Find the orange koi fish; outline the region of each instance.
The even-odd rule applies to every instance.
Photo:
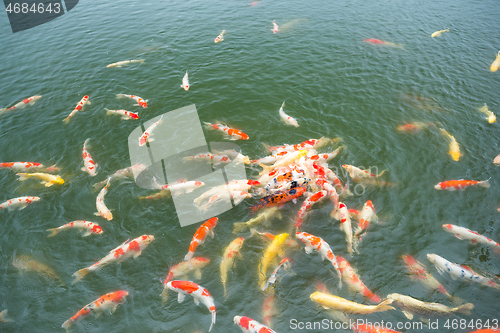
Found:
[[[344,281],[348,286],[352,290],[362,294],[366,297],[370,299],[373,303],[380,303],[380,297],[368,289],[360,279],[354,270],[350,265],[347,260],[342,257],[338,256],[337,255],[336,259]]]
[[[401,48],[404,46],[402,45],[393,43],[384,41],[378,39],[370,38],[371,39],[366,39],[363,41],[371,44],[382,45],[383,45],[395,47],[399,47]]]
[[[129,239],[114,249],[106,256],[89,267],[80,270],[74,273],[75,279],[73,282],[74,284],[91,272],[96,271],[112,263],[120,263],[125,260],[131,257],[137,258],[148,245],[154,240],[154,236],[150,235],[143,235],[131,241]]]
[[[119,290],[111,293],[106,294],[100,297],[96,300],[88,304],[79,311],[72,317],[63,323],[62,327],[68,332],[73,323],[77,322],[82,319],[86,317],[91,313],[97,316],[106,311],[109,311],[110,313],[114,313],[117,307],[125,302],[125,297],[128,296],[128,292],[123,290]]]
[[[171,281],[176,278],[183,277],[187,277],[190,272],[194,271],[196,279],[201,279],[202,274],[201,273],[201,269],[210,263],[210,259],[202,257],[194,257],[187,261],[183,261],[171,267],[164,281],[164,290],[161,295],[164,303],[167,299],[167,283]]]
[[[83,111],[84,107],[88,104],[89,105],[91,104],[89,100],[89,95],[85,95],[77,105],[74,110],[70,113],[68,117],[63,120],[63,122],[68,123],[69,123],[71,117],[72,117],[79,111]]]
[[[88,221],[81,220],[78,220],[71,222],[64,225],[60,227],[51,229],[49,229],[45,230],[51,233],[47,237],[52,237],[56,235],[61,231],[74,228],[77,229],[81,229],[84,231],[83,236],[84,237],[88,236],[92,234],[101,234],[102,232],[102,228],[96,223],[95,223]]]
[[[489,183],[489,179],[484,181],[469,180],[465,180],[461,179],[459,180],[454,180],[444,181],[437,184],[434,188],[438,190],[446,190],[450,191],[459,190],[463,190],[467,187],[472,186],[479,186],[483,187],[488,188],[490,187]]]
[[[451,299],[454,299],[437,280],[432,275],[428,273],[423,265],[413,257],[409,255],[403,255],[402,258],[409,273],[412,279],[420,281],[425,287],[432,291],[436,289]]]
[[[12,111],[20,109],[24,109],[26,106],[36,104],[34,103],[42,97],[41,95],[36,95],[31,97],[30,97],[20,102],[9,108],[4,108],[0,109],[0,115],[8,111]]]
[[[222,124],[212,124],[208,122],[204,122],[207,128],[211,129],[210,128],[221,131],[232,140],[248,140],[249,136],[241,131],[236,129],[234,129]]]
[[[289,201],[293,201],[295,203],[300,196],[305,193],[306,189],[305,187],[297,187],[291,189],[273,194],[260,199],[259,203],[251,207],[251,210],[254,212],[261,208],[266,207],[278,206],[283,204]]]
[[[138,96],[132,95],[121,94],[117,94],[117,99],[124,98],[128,98],[132,99],[138,103],[139,104],[134,104],[135,106],[139,106],[143,108],[147,108],[147,100],[145,100]]]
[[[186,261],[192,258],[197,247],[205,242],[207,236],[214,237],[213,230],[217,224],[219,218],[213,217],[208,220],[199,227],[195,233],[189,247],[189,250],[184,259]]]

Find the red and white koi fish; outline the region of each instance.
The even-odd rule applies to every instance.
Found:
[[[226,284],[227,282],[229,269],[232,267],[237,256],[241,258],[242,256],[240,250],[243,245],[244,241],[244,237],[238,237],[231,242],[225,249],[223,254],[223,258],[221,262],[220,267],[221,281],[223,285],[224,294],[225,298],[227,295]]]
[[[398,131],[404,132],[412,134],[416,133],[422,130],[432,126],[435,127],[435,124],[431,123],[416,122],[412,122],[404,125],[401,125],[397,127]]]
[[[336,141],[326,138],[323,137],[319,139],[310,139],[303,142],[299,144],[292,145],[274,146],[267,146],[267,149],[272,152],[273,151],[297,151],[302,150],[317,149],[322,147],[330,143]]]
[[[340,230],[345,233],[345,237],[347,244],[347,249],[349,254],[353,254],[353,233],[352,229],[351,220],[348,210],[345,204],[339,201],[339,208],[336,212],[332,210],[332,217],[336,218],[336,219],[340,220]],[[356,252],[356,247],[354,249]]]
[[[29,97],[9,108],[1,108],[0,111],[0,115],[8,111],[12,111],[22,109],[24,109],[26,106],[36,104],[34,103],[42,97],[41,95],[34,95],[36,96]]]
[[[368,298],[374,303],[380,303],[380,297],[368,289],[356,273],[347,260],[342,257],[338,256],[337,255],[336,259],[344,281],[348,286],[348,288],[363,295]]]
[[[384,41],[377,39],[369,38],[371,39],[365,39],[364,41],[371,44],[384,45],[388,46],[397,47],[403,48],[403,45],[393,43]]]
[[[107,110],[107,115],[120,115],[122,120],[135,119],[139,119],[139,115],[136,113],[125,110],[112,110],[105,108],[106,112]]]
[[[253,180],[243,180],[237,180],[231,181],[224,185],[213,187],[209,190],[204,193],[194,200],[194,203],[199,207],[204,200],[210,199],[215,195],[222,193],[234,191],[248,191],[252,186],[256,186],[260,185],[260,182]]]
[[[364,205],[361,211],[358,215],[358,219],[359,223],[357,228],[354,231],[354,237],[360,238],[358,239],[361,240],[361,234],[365,232],[369,226],[370,222],[373,220],[377,220],[378,218],[375,212],[375,210],[373,204],[371,200],[368,200]]]
[[[248,317],[244,316],[235,316],[234,319],[234,323],[237,324],[244,333],[276,333],[275,331],[264,325]]]
[[[269,327],[273,326],[272,325],[272,317],[278,314],[277,310],[276,309],[276,298],[274,294],[274,290],[269,291],[271,292],[267,292],[263,303],[262,312],[262,318],[263,324]]]
[[[153,235],[143,235],[136,238],[131,241],[129,239],[114,249],[110,251],[108,255],[103,258],[90,266],[86,268],[81,269],[73,274],[75,277],[73,284],[77,282],[87,275],[88,273],[100,270],[102,268],[112,263],[120,263],[127,259],[131,257],[136,258],[140,255],[145,248],[155,239]]]
[[[142,164],[139,163],[132,166],[118,170],[113,174],[107,177],[107,179],[93,185],[94,189],[97,190],[101,189],[104,186],[109,183],[110,185],[112,181],[114,181],[124,179],[128,177],[133,178],[135,174],[139,174],[146,169],[146,166]]]
[[[339,147],[331,153],[327,154],[319,154],[309,157],[310,160],[313,160],[320,163],[329,161],[337,156],[341,148],[343,148],[343,146],[341,146]]]
[[[216,203],[223,200],[227,201],[231,199],[233,199],[233,201],[235,205],[247,198],[251,198],[252,196],[251,194],[245,191],[231,191],[221,190],[221,192],[210,197],[208,201],[204,204],[200,206],[199,205],[199,210],[203,211],[204,212],[208,211],[208,209]]]
[[[190,272],[194,271],[196,279],[201,279],[201,269],[210,263],[210,259],[202,257],[194,257],[187,261],[183,261],[171,267],[164,281],[164,290],[161,295],[164,303],[167,299],[167,283],[171,281],[180,277],[187,277]]]
[[[292,262],[290,258],[286,257],[281,260],[281,261],[275,269],[265,284],[262,288],[262,291],[265,291],[268,287],[270,285],[274,285],[277,279],[277,276],[280,272],[287,271],[291,269],[291,264]]]
[[[71,326],[75,323],[91,314],[95,315],[96,317],[108,310],[110,313],[114,313],[117,307],[125,302],[125,297],[128,296],[128,292],[123,290],[119,290],[111,293],[106,294],[100,297],[94,301],[88,304],[79,311],[72,317],[63,323],[62,327],[68,332]]]
[[[403,255],[402,258],[405,263],[405,265],[411,276],[412,280],[417,280],[423,284],[427,288],[432,291],[437,290],[439,291],[451,299],[454,299],[436,279],[430,274],[426,270],[424,266],[413,257],[409,255]]]
[[[475,273],[468,267],[451,262],[435,254],[427,254],[427,258],[434,264],[439,274],[443,275],[445,271],[449,273],[450,277],[454,280],[460,279],[466,281],[470,281],[478,283],[482,285],[494,288],[500,290],[500,285],[496,283],[491,279],[480,275]]]
[[[371,324],[358,324],[353,327],[353,329],[354,333],[403,333],[398,331],[397,331],[383,327],[377,327]]]
[[[222,124],[212,124],[208,122],[204,122],[204,123],[208,129],[213,129],[221,131],[227,136],[228,136],[230,140],[248,140],[249,136],[241,131],[237,129],[234,129]]]
[[[190,85],[188,79],[188,73],[187,70],[183,78],[181,86],[185,91],[189,90]]]
[[[66,224],[60,227],[51,229],[45,230],[51,233],[47,237],[52,237],[56,235],[61,231],[69,229],[82,229],[83,232],[84,230],[83,237],[88,236],[92,234],[102,234],[102,228],[96,223],[88,221],[81,220],[77,220]]]
[[[316,185],[318,185],[320,189],[322,189],[326,191],[328,196],[333,204],[334,208],[332,212],[332,213],[337,211],[338,210],[339,202],[339,196],[334,186],[327,181],[324,177],[321,177],[316,180]]]
[[[467,187],[474,186],[479,186],[483,187],[488,188],[490,187],[489,183],[489,179],[484,181],[469,180],[465,180],[461,179],[459,180],[454,180],[444,181],[437,184],[434,188],[438,190],[446,190],[450,191],[459,190],[463,190]]]
[[[128,98],[132,99],[138,103],[133,105],[139,106],[143,108],[147,108],[147,100],[145,100],[138,96],[132,95],[121,94],[117,94],[117,99],[124,98]]]
[[[278,32],[279,28],[279,26],[274,22],[276,21],[271,22],[273,23],[273,32],[276,33]],[[299,125],[295,126],[298,127],[298,126]]]
[[[54,172],[59,170],[59,168],[55,165],[45,168],[42,164],[33,162],[3,162],[5,163],[0,163],[0,169],[5,168],[9,169],[16,172],[25,171],[29,171],[33,169],[39,169],[37,170],[45,169],[45,171],[50,172]]]
[[[328,191],[322,190],[310,195],[303,203],[301,207],[298,212],[297,216],[295,220],[295,228],[299,230],[302,225],[303,221],[307,213],[312,207],[315,204],[321,201],[326,197]]]
[[[323,260],[328,259],[326,260],[330,261],[336,270],[339,278],[339,289],[342,285],[342,275],[337,262],[336,258],[331,249],[328,243],[321,238],[304,232],[297,232],[295,236],[305,244],[305,252],[308,254],[312,253],[314,250],[320,254]]]
[[[200,181],[188,181],[170,184],[162,185],[158,184],[155,177],[153,181],[155,189],[166,190],[168,190],[175,196],[185,193],[190,193],[199,187],[203,186],[206,184]]]
[[[214,237],[213,230],[217,224],[219,218],[213,217],[208,220],[199,227],[195,233],[189,247],[189,250],[184,259],[186,261],[192,258],[197,247],[205,242],[207,236]]]
[[[443,224],[442,226],[444,230],[455,235],[458,239],[463,240],[469,240],[471,244],[485,244],[491,246],[495,249],[495,252],[500,253],[500,244],[482,235],[475,231],[470,230],[466,228],[450,224]]]
[[[283,102],[279,110],[280,119],[287,124],[295,127],[299,127],[297,120],[292,117],[288,116],[283,110],[283,108],[285,104],[285,102]],[[277,24],[275,27],[275,34],[277,31]],[[273,22],[274,24],[274,21]]]
[[[69,115],[68,117],[63,120],[63,122],[68,123],[69,123],[71,117],[72,117],[79,111],[83,111],[84,108],[86,104],[90,105],[92,103],[87,99],[89,99],[89,95],[85,95],[80,101],[74,109]]]
[[[104,197],[107,193],[107,188],[108,190],[109,185],[105,185],[101,190],[96,199],[96,207],[98,212],[94,213],[94,215],[103,217],[104,218],[109,221],[113,219],[112,213],[110,211],[107,207],[104,202]]]
[[[156,140],[151,138],[150,137],[153,131],[162,121],[162,119],[163,115],[162,115],[159,120],[154,123],[148,127],[139,139],[139,146],[143,146],[147,143],[145,142],[152,142]]]
[[[174,280],[167,283],[167,288],[174,291],[178,293],[178,302],[180,303],[184,300],[186,295],[191,295],[194,299],[195,304],[203,303],[209,310],[212,315],[212,319],[209,331],[210,332],[212,328],[216,321],[216,310],[213,299],[208,290],[197,284],[193,282],[189,281],[178,280]]]
[[[87,144],[90,139],[91,138],[89,138],[85,140],[83,147],[82,154],[84,165],[85,166],[80,169],[90,174],[92,177],[96,175],[97,174],[96,169],[98,165],[95,163],[93,159],[89,153],[87,149]]]
[[[224,41],[224,40],[223,36],[227,33],[226,32],[225,30],[222,30],[221,34],[220,34],[215,38],[214,43],[220,43],[218,42]]]
[[[26,196],[24,197],[19,197],[8,200],[1,204],[0,205],[0,210],[7,208],[9,212],[10,211],[17,209],[21,210],[25,208],[29,204],[40,200],[40,198],[35,196]]]
[[[376,178],[381,176],[385,171],[385,170],[381,172],[381,173],[377,175],[370,172],[366,170],[361,169],[351,165],[345,165],[345,164],[341,166],[346,169],[350,176],[354,181],[357,181],[366,178]]]

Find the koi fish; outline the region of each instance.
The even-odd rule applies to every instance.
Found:
[[[259,286],[263,287],[267,279],[267,271],[269,266],[274,259],[278,254],[283,253],[282,248],[289,235],[288,233],[283,233],[274,237],[273,241],[271,243],[267,248],[259,264]]]
[[[111,293],[106,294],[100,297],[94,301],[90,303],[85,306],[80,310],[72,317],[63,323],[62,326],[68,332],[71,326],[75,323],[91,314],[98,316],[108,310],[111,314],[115,312],[117,307],[125,302],[125,297],[128,296],[128,292],[123,290],[119,290]]]
[[[62,285],[64,285],[64,283],[57,273],[53,269],[46,265],[40,262],[33,259],[29,256],[25,255],[18,255],[13,258],[13,266],[22,271],[33,271],[46,277],[51,279],[56,280]]]
[[[269,166],[261,164],[260,166],[263,168],[261,175],[265,173],[269,173],[272,169],[289,165],[302,158],[306,156],[307,156],[307,150],[300,150],[288,154],[284,157],[275,162],[273,165]]]
[[[235,191],[247,191],[253,186],[260,185],[260,182],[252,180],[236,180],[226,183],[228,184],[213,187],[209,190],[205,192],[194,200],[194,203],[199,207],[203,201],[208,199],[210,201],[214,195]]]
[[[36,104],[34,103],[42,97],[41,95],[34,95],[36,96],[29,97],[9,108],[1,108],[0,111],[0,115],[1,115],[8,111],[12,111],[20,109],[24,109],[26,106]]]
[[[273,291],[267,293],[264,300],[262,310],[262,318],[263,324],[269,327],[271,327],[272,323],[272,317],[277,314],[275,303],[276,305],[276,298],[274,294],[274,290],[271,290]]]
[[[499,165],[500,163],[500,155],[499,155],[497,156],[496,156],[493,162],[495,164]]]
[[[164,190],[162,190],[152,195],[146,196],[139,196],[138,199],[141,200],[158,200],[163,198],[166,197],[170,198],[171,196],[171,195],[170,191]]]
[[[231,242],[225,249],[223,254],[223,258],[220,265],[221,281],[223,285],[224,297],[228,296],[227,295],[226,285],[228,274],[229,269],[232,267],[237,256],[241,258],[242,256],[240,250],[243,245],[244,239],[243,237],[238,237]]]
[[[234,319],[234,323],[237,324],[244,333],[276,333],[275,331],[264,325],[248,317],[244,316],[235,316]]]
[[[430,37],[438,37],[444,32],[448,32],[450,29],[449,28],[447,29],[436,31],[430,35],[432,36]]]
[[[259,203],[258,203],[250,208],[254,212],[261,208],[266,207],[279,206],[289,201],[296,202],[301,195],[305,193],[306,189],[305,187],[297,187],[291,189],[273,194],[260,199]]]
[[[462,155],[460,151],[459,146],[455,138],[449,134],[446,130],[442,129],[440,129],[441,133],[449,140],[449,153],[453,160],[455,161],[459,161],[459,160]]]
[[[474,186],[480,186],[485,188],[489,188],[490,187],[489,183],[489,179],[484,181],[469,180],[465,180],[462,179],[458,180],[453,180],[445,181],[441,182],[434,186],[435,189],[440,190],[446,190],[450,191],[459,190],[463,190],[467,187]]]
[[[120,67],[130,64],[135,63],[144,63],[144,59],[140,59],[138,60],[127,60],[114,63],[110,64],[106,66],[107,68]]]
[[[367,314],[378,312],[382,312],[395,309],[390,304],[394,301],[391,299],[387,299],[375,306],[373,305],[365,305],[353,302],[340,297],[316,291],[310,295],[310,299],[324,307],[342,311],[350,313]]]
[[[214,39],[214,43],[220,43],[218,42],[224,41],[224,40],[223,36],[227,33],[226,32],[225,30],[221,30],[223,31]]]
[[[409,296],[394,293],[387,296],[387,298],[393,300],[393,304],[400,308],[405,316],[410,320],[412,319],[415,314],[427,319],[429,317],[446,316],[459,312],[470,316],[470,310],[474,309],[474,305],[471,303],[464,304],[458,307],[453,308],[437,303],[432,303],[424,302]]]
[[[13,322],[13,320],[8,317],[8,311],[7,309],[0,312],[0,322],[5,322],[3,323],[9,322]]]
[[[338,275],[339,279],[339,289],[342,285],[342,274],[339,268],[336,257],[333,253],[328,243],[321,238],[304,232],[297,232],[295,236],[305,244],[305,252],[310,255],[314,250],[320,254],[323,260],[327,260],[331,262],[335,269]]]
[[[220,193],[216,194],[209,198],[209,199],[205,204],[200,206],[199,209],[200,210],[204,212],[208,211],[209,208],[216,203],[223,200],[228,200],[232,199],[235,205],[236,205],[242,201],[247,198],[251,198],[252,196],[251,194],[245,191],[221,191]]]
[[[500,285],[494,282],[492,279],[479,275],[472,271],[467,267],[453,263],[435,254],[427,254],[427,258],[434,264],[439,274],[444,275],[444,272],[447,271],[452,279],[455,280],[460,279],[466,281],[470,281],[478,283],[482,285],[494,288],[500,290]]]
[[[496,57],[495,61],[491,64],[490,69],[492,72],[496,72],[500,66],[500,51],[499,51],[496,56]]]
[[[221,131],[232,140],[248,140],[249,136],[241,131],[236,129],[234,129],[222,124],[212,124],[208,122],[204,122],[206,128],[211,129],[211,128],[217,130]]]
[[[291,269],[291,262],[292,262],[290,258],[285,258],[281,260],[281,261],[275,269],[265,284],[262,288],[262,291],[265,291],[268,287],[270,285],[274,285],[277,279],[277,275],[283,271],[287,271]]]
[[[329,161],[337,156],[341,148],[342,150],[343,146],[341,146],[339,147],[331,153],[325,154],[319,154],[309,157],[309,159],[315,161],[319,163],[324,163]]]
[[[321,201],[326,197],[327,193],[324,189],[310,195],[303,203],[301,207],[298,212],[297,216],[295,220],[295,228],[298,229],[301,227],[306,214],[311,209],[313,205]]]
[[[281,215],[278,207],[271,207],[263,210],[260,214],[246,222],[238,222],[233,224],[233,233],[241,232],[251,228],[256,225],[264,222],[269,224],[271,220],[275,217],[281,220]]]
[[[377,39],[369,38],[371,39],[366,39],[363,41],[371,44],[382,45],[396,47],[403,48],[403,45],[393,43],[384,41]]]
[[[417,132],[432,126],[435,126],[435,124],[431,123],[416,122],[412,122],[407,124],[398,126],[397,128],[399,131],[413,134]]]
[[[87,275],[88,273],[100,270],[102,268],[112,263],[120,263],[127,259],[131,257],[137,258],[142,252],[154,239],[154,235],[143,235],[131,241],[129,239],[114,249],[110,251],[108,255],[103,258],[90,266],[79,270],[72,275],[76,277],[74,278],[73,284],[77,282]]]
[[[347,244],[347,249],[349,254],[352,255],[353,253],[353,233],[351,223],[351,219],[347,208],[345,204],[339,201],[339,208],[337,212],[333,211],[331,215],[340,221],[340,230],[345,233],[345,237]]]
[[[107,110],[107,115],[120,115],[122,120],[135,119],[139,119],[139,115],[136,113],[125,110],[112,110],[105,108],[106,112]]]
[[[479,111],[486,114],[488,117],[486,118],[489,123],[495,123],[496,121],[496,117],[494,113],[488,109],[486,102],[483,107],[479,108]]]
[[[360,241],[361,239],[360,235],[364,232],[366,232],[367,229],[369,225],[372,220],[377,220],[378,218],[375,212],[372,201],[368,200],[364,205],[361,212],[359,213],[358,218],[359,222],[358,226],[354,232],[354,237],[358,237]]]
[[[50,172],[54,172],[59,170],[59,168],[54,165],[46,168],[41,163],[29,162],[3,162],[5,163],[0,163],[0,169],[3,168],[9,169],[16,172],[25,171],[29,171],[33,169],[36,169],[41,170],[45,168],[45,170],[45,171]]]
[[[380,297],[368,289],[358,276],[353,268],[352,268],[347,260],[340,256],[337,256],[336,258],[339,268],[341,272],[343,281],[346,283],[349,289],[359,293],[370,299],[374,303],[380,303]]]
[[[218,217],[213,217],[208,220],[199,227],[195,233],[189,247],[188,253],[186,255],[184,259],[186,261],[192,258],[197,247],[205,242],[207,236],[214,237],[213,229],[214,229],[218,221]]]
[[[69,115],[68,117],[63,120],[63,122],[68,123],[69,123],[71,117],[72,117],[79,111],[83,111],[86,104],[90,105],[92,103],[87,99],[89,99],[89,95],[85,95],[80,101],[75,108]]]
[[[497,253],[500,253],[500,244],[480,234],[475,231],[470,230],[466,228],[450,224],[443,224],[442,226],[444,230],[455,235],[458,239],[463,240],[469,240],[471,244],[485,244],[493,247]]]
[[[276,146],[272,146],[264,145],[269,151],[292,151],[290,152],[302,150],[317,149],[322,147],[330,143],[333,143],[339,139],[334,139],[334,140],[323,137],[319,139],[310,139],[303,142],[299,144],[291,145]]]
[[[283,108],[285,104],[285,102],[283,102],[279,110],[279,114],[282,121],[289,125],[296,127],[299,127],[298,122],[294,118],[287,115],[283,110]],[[275,34],[277,31],[277,25],[275,25]],[[274,24],[274,21],[273,22]]]
[[[46,187],[50,187],[55,184],[60,185],[64,184],[64,180],[59,176],[55,176],[50,174],[42,173],[18,173],[15,175],[19,176],[18,180],[20,181],[24,181],[28,179],[33,177],[42,180],[42,185],[43,183]]]
[[[171,267],[164,281],[164,289],[161,295],[164,303],[167,301],[167,291],[168,293],[167,283],[177,278],[182,277],[187,277],[190,272],[194,271],[196,279],[201,279],[202,274],[201,269],[210,263],[210,259],[202,257],[194,257],[187,261],[183,261]]]
[[[35,196],[26,196],[24,197],[19,197],[8,200],[1,204],[0,205],[0,210],[7,208],[10,211],[17,209],[21,210],[25,208],[29,204],[40,200],[40,198]]]
[[[87,145],[90,138],[89,138],[85,140],[83,147],[82,154],[84,165],[85,166],[80,169],[83,171],[89,173],[92,177],[96,175],[97,174],[96,169],[98,165],[95,163],[93,159],[89,153],[87,149]]]
[[[279,28],[279,26],[274,22],[276,21],[271,22],[273,23],[273,32],[276,33],[278,32]],[[298,127],[298,124],[297,126],[293,125],[296,127]]]
[[[96,223],[88,221],[80,220],[75,221],[71,222],[57,228],[45,230],[51,233],[47,237],[52,237],[56,235],[60,232],[64,230],[76,228],[74,229],[82,229],[83,233],[83,238],[92,234],[102,234],[102,228]]]
[[[186,70],[186,73],[183,78],[181,86],[185,91],[189,90],[190,85],[189,84],[188,77],[188,73]]]
[[[148,127],[139,139],[139,146],[143,146],[147,143],[145,142],[152,142],[156,140],[151,138],[150,137],[153,131],[162,121],[162,119],[163,115],[162,115],[159,120],[154,123]]]
[[[377,178],[381,176],[385,171],[384,169],[379,175],[373,174],[367,170],[364,170],[357,167],[351,165],[347,165],[343,164],[342,166],[349,174],[351,178],[355,181],[356,181],[367,178]]]
[[[139,163],[129,167],[118,170],[113,174],[109,176],[104,180],[93,185],[93,186],[95,190],[99,190],[108,183],[111,184],[112,181],[119,180],[129,177],[132,178],[135,174],[139,175],[140,173],[146,169],[146,166],[142,164]]]
[[[199,187],[203,186],[206,184],[200,181],[188,181],[170,184],[162,185],[158,184],[155,177],[153,181],[155,189],[165,190],[169,190],[174,196],[176,196],[183,193],[190,193]]]
[[[132,95],[121,94],[117,94],[117,99],[124,98],[128,98],[132,99],[138,103],[133,105],[144,107],[142,108],[147,108],[147,100],[145,100],[138,96]]]
[[[209,310],[212,315],[212,319],[209,331],[210,332],[212,328],[216,321],[216,310],[213,299],[208,290],[197,284],[190,281],[174,280],[167,283],[167,288],[174,291],[178,293],[178,302],[180,303],[184,300],[186,295],[190,295],[194,298],[195,304],[203,303]]]
[[[358,324],[353,327],[353,329],[354,333],[401,333],[401,332],[390,329],[383,327],[375,327],[374,325],[370,324]]]
[[[101,190],[96,199],[96,205],[97,211],[94,215],[103,217],[104,218],[109,221],[113,219],[112,213],[111,212],[107,207],[104,202],[104,197],[107,193],[107,188],[108,190],[109,185],[105,185]]]
[[[431,290],[437,290],[439,291],[451,299],[454,299],[436,279],[430,274],[426,270],[424,266],[410,255],[403,255],[402,258],[405,263],[407,269],[411,275],[412,279],[420,281],[426,287]]]

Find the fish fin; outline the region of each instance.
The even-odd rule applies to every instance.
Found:
[[[138,250],[140,251],[138,251],[133,254],[133,258],[135,259],[139,256],[141,255],[142,251]]]
[[[296,199],[292,199],[292,202],[295,204],[299,201],[295,198]]]
[[[162,298],[162,303],[165,303],[168,299],[168,288],[165,287],[161,294],[160,295]]]
[[[214,234],[213,230],[209,230],[208,233],[208,235],[212,238],[214,238]]]
[[[209,333],[212,329],[214,324],[215,324],[216,320],[216,314],[215,310],[213,311],[212,312],[212,321],[209,329]]]
[[[392,304],[393,300],[391,299],[387,299],[383,301],[376,306],[377,310],[382,311],[394,310],[394,307],[393,307],[388,304]]]
[[[83,268],[74,273],[73,276],[75,276],[75,278],[73,282],[71,283],[73,284],[77,282],[87,275],[90,271],[90,269],[88,268]]]
[[[196,269],[194,273],[195,274],[195,278],[199,280],[201,280],[202,276],[202,274],[200,269]]]
[[[45,231],[49,232],[51,233],[46,237],[52,237],[56,235],[60,232],[60,229],[58,228],[51,228],[53,229],[48,229]]]
[[[456,311],[466,315],[471,315],[471,310],[475,309],[474,308],[474,305],[472,303],[468,303],[463,305],[462,305],[458,307]]]
[[[406,311],[402,311],[405,316],[410,320],[414,319],[413,318],[413,314],[410,313]]]
[[[95,317],[93,318],[96,318],[100,317],[100,316],[102,313],[102,311],[94,311],[90,313]]]
[[[198,305],[200,304],[200,300],[197,298],[193,298],[195,305],[199,306]]]
[[[87,237],[87,236],[91,235],[92,232],[88,230],[83,233],[83,237]]]
[[[144,63],[145,60],[143,59],[139,59],[140,64],[141,63]]]
[[[50,187],[54,185],[54,183],[52,182],[48,182],[44,181],[41,183],[45,185],[45,187]]]
[[[245,230],[247,226],[245,222],[238,222],[233,224],[233,233],[237,233]]]
[[[184,261],[189,261],[191,258],[192,260],[192,258],[194,254],[193,252],[188,252],[184,258]],[[190,269],[192,269],[192,262],[190,262],[189,265],[190,265]]]
[[[314,251],[313,247],[312,247],[308,245],[306,245],[305,250],[306,254],[310,254]]]
[[[152,138],[148,138],[147,142],[148,141],[149,142],[153,142],[156,140]]]
[[[489,181],[491,178],[490,176],[490,178],[484,181],[481,181],[479,182],[480,186],[487,188],[491,187],[490,186]]]
[[[0,108],[0,115],[2,115],[7,112],[7,109],[6,108],[2,108],[1,110]]]
[[[61,327],[65,329],[67,333],[68,331],[69,333],[69,330],[73,322],[73,320],[71,319],[66,320],[64,323],[63,323]]]
[[[123,94],[117,94],[117,97],[116,98],[118,99],[127,97]]]
[[[445,271],[441,268],[437,266],[435,266],[435,267],[437,271],[440,275],[444,275]]]
[[[184,300],[186,295],[184,293],[180,292],[178,294],[178,303],[182,303]]]
[[[82,167],[81,170],[85,172],[86,172],[86,171],[85,167]]]
[[[322,306],[324,309],[329,310],[330,308],[326,306]]]
[[[27,207],[28,204],[26,203],[24,203],[19,206],[18,207],[19,210],[22,210]],[[10,211],[11,210],[15,209],[15,207],[9,206]]]
[[[7,322],[13,322],[13,320],[8,317],[8,311],[7,309],[0,312],[0,321]]]
[[[65,124],[69,123],[70,117],[66,117],[68,118],[63,119],[63,122],[67,123]]]

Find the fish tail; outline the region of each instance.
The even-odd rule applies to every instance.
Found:
[[[7,109],[6,108],[2,108],[1,110],[0,108],[0,115],[2,115],[7,112]]]
[[[24,181],[28,179],[29,178],[31,177],[26,173],[18,173],[15,175],[19,176],[19,180],[18,178],[19,181]]]
[[[107,111],[106,115],[111,115],[112,113],[113,112],[109,109],[105,108],[106,112]]]
[[[7,309],[0,312],[0,321],[7,322],[13,322],[13,320],[8,317],[7,312],[8,310]]]
[[[53,229],[48,229],[45,231],[49,232],[51,233],[46,237],[52,237],[56,235],[60,232],[60,229],[58,228],[51,228]]]
[[[93,185],[94,190],[99,191],[107,182],[107,180],[103,180],[105,181],[102,181]]]
[[[123,94],[118,94],[116,95],[117,97],[116,98],[118,99],[127,97]]]
[[[68,122],[69,124],[70,117],[68,116],[67,118],[63,119],[63,122],[67,124]]]
[[[67,333],[69,330],[69,329],[73,322],[73,321],[71,318],[69,319],[63,323],[61,327],[65,329]]]
[[[474,305],[472,303],[469,303],[462,305],[457,308],[456,307],[456,311],[466,315],[471,315],[471,313],[470,311],[474,309]]]
[[[140,63],[144,63],[145,60],[144,59],[140,59],[139,61]]]
[[[491,178],[490,176],[490,178],[484,181],[480,181],[479,184],[479,185],[483,187],[488,188],[490,187],[489,181]]]
[[[205,126],[205,128],[210,129],[212,128],[212,124],[208,122],[203,122]]]
[[[245,222],[238,222],[233,224],[233,233],[237,233],[243,231],[247,228],[247,226]]]
[[[388,304],[390,304],[394,301],[391,299],[387,299],[385,300],[376,306],[377,310],[381,312],[383,311],[394,310],[394,307],[393,307]]]
[[[88,268],[83,268],[74,273],[73,276],[75,276],[75,278],[73,282],[71,283],[73,284],[79,281],[87,275],[91,270]]]
[[[381,174],[383,174],[388,170],[384,170],[378,175],[376,176],[379,177],[383,175]]]
[[[194,252],[188,252],[184,258],[184,261],[187,261],[193,258]],[[191,262],[190,265],[192,265]]]
[[[168,288],[165,287],[160,296],[162,297],[162,302],[165,303],[168,299]]]
[[[380,301],[380,297],[377,295],[370,291],[369,290],[366,294],[366,295],[371,301],[375,303],[379,303]]]
[[[216,320],[216,314],[215,310],[213,311],[212,312],[212,321],[209,329],[209,333],[212,329],[214,324],[215,324]]]
[[[447,295],[452,301],[454,305],[458,306],[463,303],[463,300],[462,299],[458,297],[454,297],[448,294]]]

